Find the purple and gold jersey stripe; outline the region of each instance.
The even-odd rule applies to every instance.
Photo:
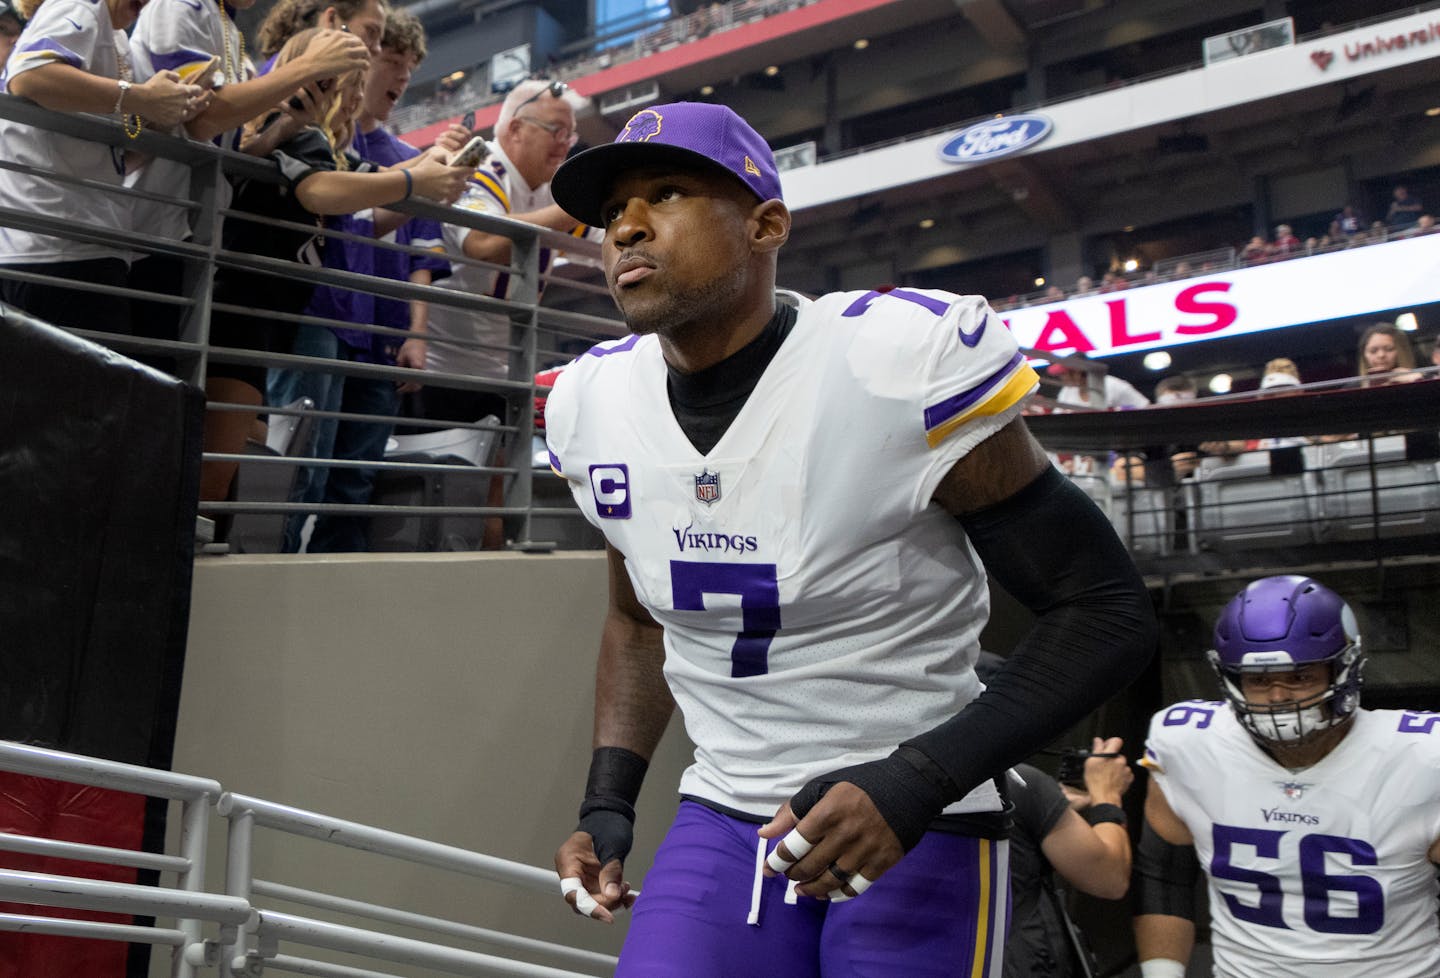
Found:
[[[999,414],[1015,405],[1038,383],[1038,378],[1021,353],[1017,352],[1002,368],[971,389],[925,408],[924,414],[927,442],[931,448],[937,447],[954,431],[975,418]]]
[[[499,181],[491,174],[482,170],[476,170],[473,174],[471,179],[489,192],[504,207],[504,212],[508,214],[510,210],[510,205],[508,195]]]
[[[48,37],[42,37],[17,49],[12,56],[19,63],[29,60],[62,62],[77,67],[84,68],[84,59],[77,53]]]
[[[155,71],[174,70],[181,76],[182,81],[193,84],[199,74],[211,61],[211,55],[201,51],[182,48],[172,52],[163,53],[157,52],[151,54],[151,62]]]

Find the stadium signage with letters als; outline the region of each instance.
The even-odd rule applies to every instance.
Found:
[[[988,120],[968,127],[945,141],[939,149],[940,158],[947,162],[962,164],[981,163],[1022,150],[1043,140],[1053,130],[1053,123],[1048,117],[1037,114],[1023,114]]]
[[[1207,271],[1201,276],[1006,310],[999,316],[1021,346],[1046,351],[1079,351],[1102,356],[1211,340],[1349,317],[1377,316],[1386,310],[1417,307],[1440,301],[1440,232],[1247,268]]]

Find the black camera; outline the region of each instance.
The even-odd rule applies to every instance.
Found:
[[[1068,748],[1059,752],[1059,759],[1056,778],[1061,784],[1083,790],[1085,786],[1084,779],[1084,766],[1085,762],[1091,754],[1089,750],[1077,748]]]
[[[1082,748],[1066,748],[1053,752],[1059,755],[1056,780],[1062,784],[1080,790],[1085,790],[1084,769],[1085,762],[1092,757],[1109,758],[1123,756],[1117,752],[1095,752]]]

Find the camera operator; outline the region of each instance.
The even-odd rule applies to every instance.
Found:
[[[1131,862],[1131,847],[1121,801],[1134,776],[1121,750],[1121,738],[1095,738],[1090,751],[1067,751],[1059,772],[1064,784],[1030,765],[1017,765],[1016,770],[1025,783],[1022,787],[1011,780],[1008,793],[1015,807],[1011,851],[1013,919],[1005,954],[1003,978],[1088,978],[1096,973],[1083,937],[1067,915],[1061,883],[1102,899],[1122,899],[1128,890]]]

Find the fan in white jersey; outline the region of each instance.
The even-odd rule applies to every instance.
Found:
[[[232,12],[251,9],[257,0],[148,0],[132,34],[136,78],[144,79],[166,71],[219,94],[184,125],[184,133],[193,139],[212,140],[226,149],[239,150],[241,126],[281,104],[303,87],[368,67],[369,55],[363,40],[354,33],[330,31],[317,38],[302,56],[257,79]],[[160,195],[188,198],[189,165],[158,157],[132,175],[127,182]],[[190,238],[188,210],[145,199],[137,204],[137,225],[151,233],[182,240]],[[219,186],[220,207],[228,206],[231,191],[227,180]]]
[[[579,224],[555,203],[549,181],[576,141],[576,111],[583,102],[560,82],[533,79],[520,82],[508,93],[500,109],[487,154],[475,168],[466,190],[455,206],[466,211],[511,219],[597,240],[599,232]],[[426,367],[429,371],[502,379],[509,377],[512,341],[510,314],[502,309],[490,312],[434,302],[430,307]],[[450,276],[439,287],[463,293],[507,300],[526,284],[502,268],[510,265],[512,239],[458,224],[445,224],[445,250],[453,259]],[[507,417],[505,395],[492,391],[456,390],[432,385],[420,393],[418,409],[426,418],[471,422],[490,414]],[[555,253],[548,244],[539,249],[540,291]],[[480,266],[461,257],[486,262]]]
[[[183,83],[172,71],[133,84],[127,30],[134,22],[144,0],[52,0],[21,5],[29,20],[0,76],[0,89],[53,110],[115,115],[133,138],[148,123],[167,128],[192,115],[204,103],[201,88]],[[33,174],[10,169],[0,170],[0,205],[63,226],[98,230],[102,235],[128,231],[132,226],[129,201],[115,191],[125,175],[127,154],[122,149],[10,120],[0,120],[0,158],[43,172]],[[0,230],[0,265],[22,265],[28,273],[109,286],[125,286],[129,249],[114,241],[82,241],[10,224]],[[41,281],[23,282],[6,278],[0,285],[0,298],[56,325],[130,333],[129,299]],[[43,171],[90,182],[90,186],[58,182]]]
[[[678,103],[637,112],[616,141],[570,159],[551,181],[556,201],[581,222],[606,228],[602,259],[612,294],[635,335],[594,347],[559,376],[545,410],[551,461],[609,545],[611,601],[596,674],[595,751],[578,829],[555,856],[567,902],[602,921],[634,899],[622,877],[642,776],[675,704],[698,750],[681,783],[682,807],[644,883],[616,976],[697,978],[999,975],[1008,885],[1001,799],[992,780],[1122,687],[1151,655],[1154,620],[1145,588],[1104,516],[1051,467],[1017,415],[1036,378],[1004,326],[981,299],[915,289],[825,295],[813,301],[776,290],[776,256],[791,228],[772,155],[760,135],[724,106]],[[972,671],[988,610],[987,569],[1039,617],[987,692]]]
[[[1136,937],[1143,978],[1183,978],[1194,940],[1193,893],[1197,864],[1208,876],[1216,978],[1338,978],[1368,973],[1393,978],[1430,978],[1440,973],[1436,863],[1440,863],[1440,714],[1393,710],[1365,710],[1358,707],[1363,661],[1356,617],[1341,597],[1308,577],[1280,576],[1254,581],[1221,612],[1210,658],[1224,685],[1225,702],[1189,701],[1162,710],[1152,719],[1144,763],[1152,773],[1146,804],[1146,829],[1136,858]]]

